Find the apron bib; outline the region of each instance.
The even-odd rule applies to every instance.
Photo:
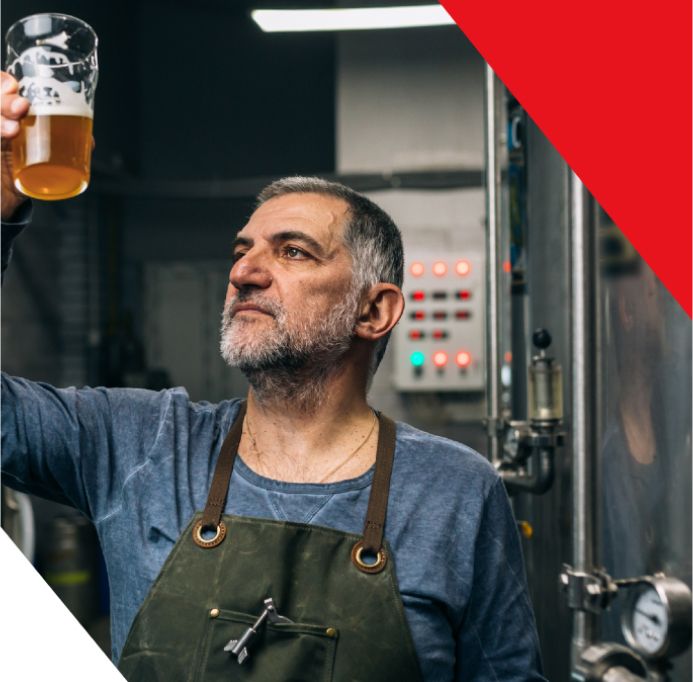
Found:
[[[381,415],[375,470],[363,536],[316,526],[222,514],[245,415],[245,402],[222,446],[204,513],[196,513],[170,554],[132,624],[118,667],[129,682],[208,682],[240,680],[251,682],[421,682],[418,662],[399,593],[391,552],[383,535],[395,441],[395,423]]]

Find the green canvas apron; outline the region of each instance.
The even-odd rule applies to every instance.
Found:
[[[223,515],[235,456],[240,442],[245,408],[244,403],[220,451],[205,511],[196,513],[170,554],[132,624],[118,667],[129,682],[210,682],[236,680],[255,682],[378,682],[422,681],[417,658],[398,590],[392,555],[383,535],[395,441],[395,423],[380,414],[376,464],[363,536],[311,525]]]

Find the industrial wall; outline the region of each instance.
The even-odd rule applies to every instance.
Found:
[[[484,250],[484,193],[480,183],[483,164],[483,60],[456,27],[439,29],[350,34],[339,35],[337,53],[336,166],[340,173],[368,172],[397,175],[404,172],[441,173],[464,170],[478,173],[477,187],[430,189],[392,189],[370,192],[369,196],[390,213],[402,232],[407,265],[423,250],[439,250],[462,256],[470,250]],[[395,363],[408,363],[408,358],[397,354],[392,341],[368,395],[373,404],[392,416],[436,432],[463,440],[480,449],[485,448],[480,422],[483,412],[482,391],[457,393],[431,391],[399,393],[392,388]],[[484,327],[474,326],[469,333],[481,335]]]

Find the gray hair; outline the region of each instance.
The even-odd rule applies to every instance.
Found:
[[[294,176],[277,180],[263,189],[256,198],[258,207],[272,198],[293,193],[310,193],[332,196],[343,200],[348,204],[349,216],[344,233],[344,241],[351,254],[353,265],[353,284],[361,294],[377,283],[384,282],[402,286],[404,269],[404,258],[401,233],[389,215],[367,197],[342,184],[315,177]],[[384,355],[390,335],[389,333],[376,344],[373,362],[369,374],[373,375]]]

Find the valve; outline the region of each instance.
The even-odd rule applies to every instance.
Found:
[[[560,579],[561,588],[566,592],[568,608],[594,613],[599,613],[608,608],[618,593],[619,585],[603,570],[595,569],[590,572],[577,571],[570,566],[564,564]]]
[[[546,352],[552,341],[550,333],[546,329],[540,328],[533,333],[532,339],[534,346],[538,349],[538,353],[533,357],[529,370],[529,421],[538,427],[558,422],[563,418],[562,379],[562,372],[560,364],[553,358],[547,357]]]
[[[553,339],[547,329],[539,328],[533,333],[532,340],[533,344],[541,351],[545,351],[550,345]]]
[[[634,682],[648,680],[648,669],[643,660],[636,654],[626,647],[615,643],[608,642],[593,645],[584,650],[581,655],[580,660],[572,674],[572,679],[577,682]]]
[[[552,486],[555,471],[554,456],[556,448],[563,444],[564,434],[562,430],[563,405],[562,398],[562,373],[560,365],[555,359],[547,356],[546,352],[552,341],[549,331],[540,327],[533,333],[532,341],[537,350],[528,369],[529,405],[527,421],[510,421],[504,423],[503,459],[496,465],[510,493],[522,491],[541,495]]]
[[[571,678],[577,682],[633,682],[639,680],[650,682],[662,682],[667,681],[672,659],[690,647],[692,628],[691,607],[692,603],[691,590],[685,582],[661,573],[613,580],[604,570],[578,571],[565,564],[559,580],[566,594],[569,609],[598,613],[608,608],[615,597],[625,590],[627,602],[622,612],[622,631],[629,648],[609,641],[590,645],[582,653]]]

